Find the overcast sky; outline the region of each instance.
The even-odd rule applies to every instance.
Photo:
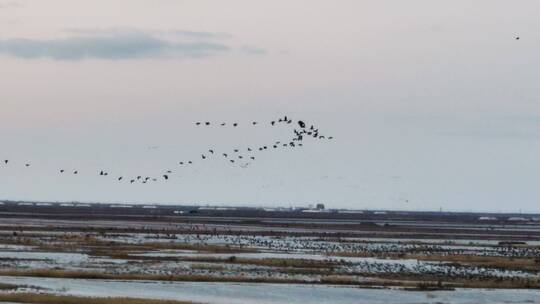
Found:
[[[540,2],[496,0],[323,1],[313,0],[275,1],[143,0],[0,0],[0,158],[12,160],[8,165],[0,165],[0,199],[218,204],[282,206],[324,203],[330,207],[425,210],[540,211],[540,92],[538,82],[540,78]],[[215,158],[201,163],[199,154],[212,148],[218,151],[261,145],[290,136],[287,127],[247,126],[252,120],[267,122],[285,114],[318,126],[325,134],[336,136],[333,141],[308,141],[303,148],[257,154],[257,160],[244,169]],[[102,168],[115,176],[158,175],[173,169],[170,181],[132,185],[96,175]],[[194,121],[240,121],[239,128],[196,128]],[[190,168],[180,168],[179,160],[198,160]],[[57,173],[60,168],[81,171],[78,176]]]

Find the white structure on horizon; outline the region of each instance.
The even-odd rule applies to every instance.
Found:
[[[511,221],[528,221],[529,219],[522,217],[510,217],[506,220]]]
[[[478,218],[480,219],[478,220],[483,221],[495,221],[499,219],[496,217],[486,216],[482,216]]]
[[[50,203],[36,203],[36,206],[52,206],[52,204]]]
[[[331,210],[317,209],[306,209],[301,211],[304,213],[329,213],[330,211]]]
[[[364,212],[360,210],[339,210],[338,213],[349,214],[363,214]]]
[[[215,210],[224,211],[228,210],[232,211],[237,210],[237,208],[231,207],[200,207],[197,209],[202,210]]]

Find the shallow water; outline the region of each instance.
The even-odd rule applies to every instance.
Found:
[[[130,297],[185,300],[215,304],[240,304],[255,303],[260,304],[297,303],[374,304],[405,304],[420,303],[424,304],[447,303],[453,304],[512,303],[540,303],[540,291],[532,290],[506,290],[462,289],[454,291],[414,292],[392,289],[364,289],[352,287],[320,285],[277,284],[216,283],[184,282],[171,282],[88,280],[16,277],[0,277],[0,283],[8,283],[37,286],[50,289],[58,293],[85,296],[112,297]]]
[[[37,252],[27,251],[0,251],[0,258],[21,259],[47,260],[56,261],[64,263],[81,263],[89,261],[89,257],[87,254],[79,253],[73,253],[51,252],[43,252],[35,251]]]

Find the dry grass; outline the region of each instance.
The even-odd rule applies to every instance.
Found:
[[[271,267],[290,268],[299,268],[322,269],[331,269],[346,264],[338,261],[324,260],[294,259],[276,258],[264,258],[260,259],[250,258],[240,258],[233,256],[229,258],[198,257],[194,256],[192,257],[183,257],[177,258],[173,257],[175,260],[182,261],[213,263],[239,264],[246,265],[251,265]]]
[[[85,297],[67,296],[46,294],[26,293],[15,293],[1,294],[0,292],[0,301],[5,302],[27,303],[46,304],[187,304],[192,302],[165,300],[137,299],[135,298],[95,298]]]
[[[478,278],[451,277],[423,274],[414,275],[410,274],[406,275],[398,274],[374,275],[370,274],[366,274],[365,277],[372,277],[387,282],[392,282],[396,283],[405,282],[414,282],[416,285],[421,284],[434,284],[438,282],[441,282],[448,286],[459,288],[481,288],[504,289],[540,289],[540,281],[535,279],[521,278],[488,278],[476,277]],[[396,286],[400,286],[399,284],[395,284]]]
[[[0,240],[3,244],[22,245],[33,246],[42,251],[63,252],[80,252],[82,249],[92,255],[109,256],[113,258],[126,258],[130,252],[168,250],[189,250],[207,253],[229,253],[252,252],[257,252],[257,250],[250,248],[245,248],[237,246],[221,245],[197,244],[166,242],[149,242],[138,244],[134,244],[115,241],[111,241],[103,240],[91,235],[73,234],[67,234],[63,235],[52,235],[48,237],[38,236],[30,236],[26,235],[14,238],[4,239]]]
[[[303,268],[313,268],[317,269],[326,268],[333,268],[337,266],[341,265],[341,263],[334,261],[315,260],[303,259],[292,259],[274,258],[252,259],[236,259],[236,261],[233,261],[234,263],[249,264],[272,267],[280,267]]]
[[[56,270],[5,270],[0,272],[1,276],[45,277],[79,279],[131,280],[160,281],[195,282],[222,282],[245,283],[268,283],[297,284],[318,284],[351,285],[362,287],[382,286],[409,287],[415,288],[424,284],[434,285],[441,281],[446,287],[465,288],[488,288],[535,289],[540,289],[540,281],[520,278],[503,279],[473,278],[451,278],[426,275],[402,275],[398,274],[388,275],[381,275],[375,276],[371,274],[341,275],[322,275],[319,280],[312,281],[308,280],[261,277],[233,276],[193,275],[186,274],[174,275],[125,274],[110,274],[91,272]]]
[[[213,271],[224,271],[225,269],[224,265],[214,264],[191,264],[190,267],[192,269],[199,269]]]
[[[263,277],[258,278],[239,276],[222,276],[185,274],[171,275],[139,274],[111,274],[94,272],[78,271],[71,271],[52,269],[38,269],[36,270],[0,270],[0,276],[29,277],[44,277],[51,278],[74,279],[91,279],[114,280],[133,280],[156,281],[198,282],[234,282],[257,283],[305,283],[301,280],[268,278]]]
[[[19,287],[17,285],[9,284],[0,283],[0,290],[4,291],[7,290],[15,290]]]
[[[165,242],[149,242],[138,244],[134,244],[112,241],[106,241],[90,236],[70,236],[67,240],[77,248],[86,248],[91,255],[108,256],[112,258],[129,258],[129,253],[136,252],[143,252],[166,250],[184,250],[195,251],[203,253],[233,253],[258,252],[254,249],[237,247],[238,246],[199,244]],[[65,251],[66,246],[62,245],[55,246],[39,246],[43,249],[58,251]]]
[[[242,248],[233,246],[223,245],[207,245],[199,244],[177,243],[147,243],[143,245],[149,247],[154,250],[192,250],[201,252],[216,253],[224,253],[247,252],[257,252],[257,250],[248,248]]]

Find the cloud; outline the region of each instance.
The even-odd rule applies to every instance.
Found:
[[[169,32],[180,37],[185,37],[197,39],[221,39],[230,38],[233,36],[227,33],[217,32],[210,32],[192,31],[175,30]]]
[[[256,47],[250,46],[244,46],[240,49],[245,53],[255,55],[263,55],[267,53],[268,52],[264,49]]]
[[[203,39],[192,41],[172,41],[155,34],[137,30],[114,29],[112,30],[81,30],[65,38],[44,40],[32,39],[12,39],[0,40],[0,53],[24,59],[49,58],[60,60],[105,59],[110,60],[133,59],[156,57],[168,58],[185,57],[193,58],[204,57],[231,50],[227,45]]]
[[[178,38],[188,38],[194,40],[211,40],[231,38],[232,36],[231,34],[222,32],[210,32],[198,31],[176,30],[149,30],[143,32],[153,35],[157,37]],[[94,29],[69,28],[65,29],[65,31],[72,34],[83,35],[107,35],[130,32],[142,32],[136,28],[128,27],[112,27],[114,28],[98,29],[100,28]]]
[[[22,7],[22,4],[16,1],[1,1],[0,4],[0,9],[5,8],[15,8]]]

